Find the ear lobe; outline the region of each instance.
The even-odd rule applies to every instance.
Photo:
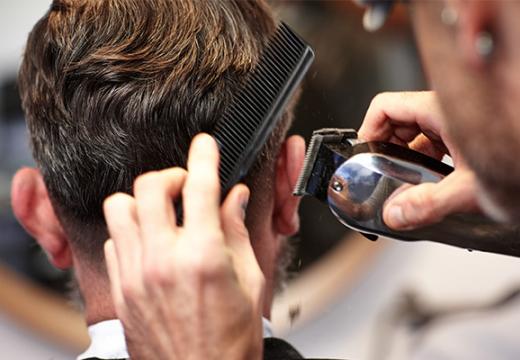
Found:
[[[34,237],[47,254],[50,260],[55,267],[62,269],[68,268],[72,266],[72,254],[70,250],[69,242],[61,224],[56,215],[52,206],[47,190],[40,172],[36,169],[30,168],[23,168],[16,173],[13,179],[11,190],[11,202],[14,213],[16,217],[29,234]]]
[[[299,221],[298,210],[300,199],[292,195],[293,190],[297,182],[303,164],[305,153],[305,143],[302,137],[298,136],[290,136],[284,143],[278,156],[277,163],[275,185],[275,200],[273,218],[273,223],[277,232],[282,235],[287,236],[295,234],[299,228]]]

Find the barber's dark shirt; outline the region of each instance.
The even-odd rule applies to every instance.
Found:
[[[303,357],[297,350],[284,340],[276,338],[264,338],[264,360],[291,360],[304,359]],[[96,358],[85,359],[88,360],[102,360],[97,358]],[[126,359],[109,359],[112,360],[128,360]]]

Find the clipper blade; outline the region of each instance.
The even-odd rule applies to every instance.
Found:
[[[292,194],[295,196],[303,196],[308,193],[305,192],[309,178],[312,172],[313,167],[321,145],[321,137],[312,136],[307,150],[302,169]]]
[[[322,201],[326,201],[326,191],[330,178],[336,169],[335,148],[343,148],[352,146],[350,141],[357,139],[357,132],[352,129],[325,128],[314,131],[310,141],[301,172],[295,187],[293,191],[293,195],[298,196],[312,195]]]

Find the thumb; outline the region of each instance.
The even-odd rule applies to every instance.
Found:
[[[245,220],[245,213],[249,199],[249,189],[244,184],[239,184],[234,186],[227,196],[220,210],[222,229],[224,233],[226,246],[227,244],[233,251],[244,242],[249,243],[249,234],[244,222]]]
[[[226,244],[230,250],[233,261],[235,271],[241,284],[251,292],[260,296],[263,292],[264,282],[264,278],[261,270],[256,258],[250,239],[248,230],[244,224],[245,212],[250,194],[248,188],[242,184],[238,184],[232,189],[226,198],[221,209],[221,222]]]
[[[406,188],[390,198],[385,206],[383,213],[383,218],[386,225],[395,230],[408,230],[429,225],[439,222],[449,215],[456,213],[473,212],[479,210],[477,199],[477,183],[473,172],[465,169],[463,170],[456,170],[438,183],[425,183],[414,186],[410,186]]]
[[[248,188],[244,184],[240,184],[233,187],[223,203],[221,210],[221,222],[226,244],[230,251],[235,263],[235,270],[249,272],[250,269],[255,269],[259,268],[251,243],[248,230],[245,225],[245,215],[250,193]]]

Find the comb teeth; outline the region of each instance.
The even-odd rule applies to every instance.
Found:
[[[308,69],[314,57],[312,49],[303,41],[286,25],[282,22],[261,56],[257,65],[243,87],[233,98],[222,119],[216,125],[213,135],[219,144],[221,161],[220,170],[220,180],[223,194],[247,174],[258,153],[265,143],[280,117],[288,101]]]

